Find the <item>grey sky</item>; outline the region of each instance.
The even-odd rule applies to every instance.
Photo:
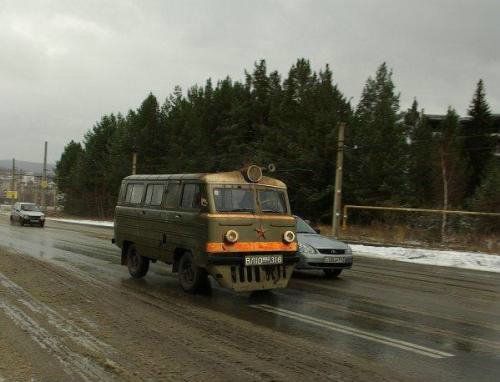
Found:
[[[223,1],[102,1],[20,1],[0,0],[0,159],[16,158],[37,161],[41,160],[44,139],[49,140],[49,160],[55,162],[70,139],[81,140],[83,135],[103,114],[136,108],[151,90],[162,103],[177,84],[185,88],[196,83],[203,83],[209,77],[217,79],[230,75],[233,79],[242,79],[244,68],[251,69],[256,60],[265,58],[270,70],[278,69],[284,75],[299,56],[309,58],[315,70],[330,63],[336,81],[345,95],[357,101],[364,83],[383,60],[393,68],[396,87],[401,93],[401,105],[405,109],[415,96],[428,113],[443,113],[450,104],[463,114],[468,106],[477,80],[484,78],[489,103],[494,113],[500,111],[500,0],[432,0],[296,1],[290,0],[248,1],[227,0]]]

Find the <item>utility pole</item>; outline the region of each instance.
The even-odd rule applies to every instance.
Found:
[[[16,189],[15,172],[15,158],[13,158],[12,161],[12,172],[11,187],[11,191],[15,191]]]
[[[334,195],[333,209],[332,224],[332,233],[334,237],[338,237],[338,231],[340,219],[340,215],[342,199],[342,182],[343,166],[344,146],[345,124],[344,122],[340,122],[338,127],[339,131],[338,132],[337,158],[336,165],[335,184]]]
[[[45,193],[47,185],[47,141],[45,141],[44,148],[44,156],[43,165],[42,176],[41,189],[42,187],[41,194],[41,205],[42,211],[46,211],[46,197]]]
[[[134,150],[132,154],[132,175],[134,175],[136,174],[137,164],[137,153],[135,149]]]

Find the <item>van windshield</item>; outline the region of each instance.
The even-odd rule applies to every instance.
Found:
[[[288,210],[286,200],[286,196],[284,191],[271,188],[258,188],[256,192],[255,189],[236,185],[232,186],[217,187],[213,189],[214,198],[216,211],[221,212],[241,212],[256,213],[257,209],[256,202],[256,198],[258,201],[259,208],[258,212],[262,213],[287,214]]]
[[[216,188],[213,191],[216,211],[221,212],[242,212],[255,213],[256,208],[254,194],[253,190],[249,188],[241,188],[237,186],[232,187]]]
[[[284,192],[279,190],[273,189],[258,189],[258,198],[260,206],[261,212],[266,213],[286,214],[287,208],[286,200]]]

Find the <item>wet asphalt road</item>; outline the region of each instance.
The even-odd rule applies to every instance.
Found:
[[[199,296],[184,295],[168,265],[155,263],[144,280],[130,280],[126,268],[119,265],[119,250],[110,243],[113,230],[52,222],[48,221],[45,229],[27,227],[9,226],[5,216],[0,216],[0,247],[17,254],[20,261],[27,256],[56,266],[69,272],[75,272],[114,288],[125,288],[146,296],[150,304],[166,307],[170,301],[182,302],[179,309],[193,310],[245,321],[255,332],[278,334],[270,346],[276,346],[276,352],[293,339],[312,347],[305,349],[308,359],[326,359],[337,360],[344,367],[356,368],[363,365],[363,374],[338,375],[331,369],[331,379],[370,379],[370,369],[373,368],[372,380],[403,380],[500,381],[500,274],[428,266],[356,257],[353,269],[345,272],[337,280],[325,280],[320,272],[296,273],[288,289],[275,291],[269,294],[238,294],[220,288],[212,281],[212,292]],[[285,367],[281,364],[266,374],[253,378],[265,380],[278,379],[279,371]],[[311,378],[317,380],[329,379],[326,372]],[[296,354],[289,356],[292,364],[302,349],[296,349]],[[223,330],[215,337],[225,340]],[[144,325],[154,326],[154,322],[145,321]],[[330,367],[323,362],[324,369]]]

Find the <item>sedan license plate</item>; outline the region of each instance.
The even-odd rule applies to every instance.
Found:
[[[329,257],[325,257],[324,260],[327,263],[345,263],[346,261],[346,257],[340,256],[327,256]]]
[[[250,266],[271,265],[282,264],[283,262],[283,255],[258,255],[254,256],[245,256],[245,266]]]

